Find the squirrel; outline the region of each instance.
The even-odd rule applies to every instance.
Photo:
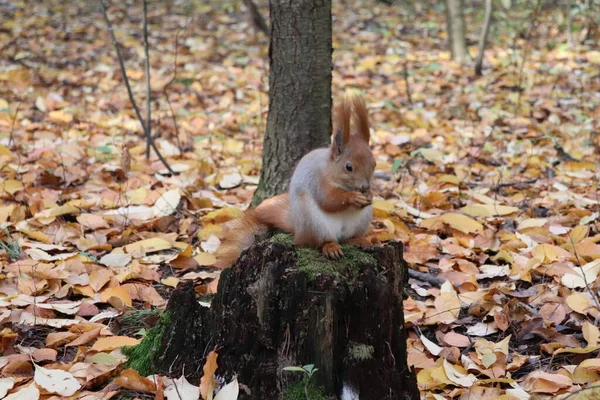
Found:
[[[365,248],[372,244],[368,237],[371,231],[372,201],[371,182],[375,167],[375,160],[369,146],[370,132],[368,112],[364,102],[359,96],[346,96],[334,110],[334,126],[331,147],[313,150],[304,156],[297,165],[291,178],[288,192],[265,200],[255,208],[246,211],[243,216],[226,224],[223,243],[217,254],[217,267],[225,268],[233,264],[241,252],[252,245],[256,235],[264,234],[269,229],[277,228],[292,234],[295,245],[320,249],[328,259],[340,259],[343,255],[340,243],[349,243]]]

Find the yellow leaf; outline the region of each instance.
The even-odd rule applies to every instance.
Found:
[[[567,237],[571,245],[572,244],[576,244],[580,242],[587,237],[589,231],[589,227],[586,225],[581,225],[574,227],[569,233]]]
[[[428,161],[433,162],[440,162],[443,160],[444,154],[440,151],[436,149],[432,148],[421,148],[416,151],[416,153],[420,153],[422,157]]]
[[[15,207],[13,204],[9,204],[11,205],[0,207],[0,224],[5,223],[8,219],[13,211]]]
[[[176,288],[179,282],[179,279],[173,276],[169,277],[161,280],[162,281],[160,282],[167,286],[173,287]]]
[[[469,217],[462,214],[454,213],[449,213],[425,219],[421,221],[420,226],[429,229],[441,229],[440,222],[447,224],[452,228],[460,231],[466,234],[483,230],[483,225]]]
[[[577,366],[573,372],[574,383],[578,384],[593,383],[600,381],[600,358],[591,358],[583,361]],[[582,399],[586,398],[589,399],[598,397],[582,397]]]
[[[217,210],[213,211],[201,218],[206,223],[215,223],[217,224],[222,223],[238,218],[242,216],[242,212],[240,209],[233,207],[227,207]]]
[[[386,200],[377,199],[373,201],[373,216],[376,218],[384,218],[388,217],[390,213],[392,213],[395,207],[394,204]]]
[[[103,302],[109,303],[118,308],[116,304],[110,303],[111,298],[116,298],[123,304],[129,307],[133,306],[132,305],[132,300],[127,290],[121,287],[114,287],[103,290],[100,295],[100,300]]]
[[[557,261],[561,258],[569,258],[571,253],[559,247],[552,245],[544,243],[536,246],[533,250],[533,256],[538,259],[542,261],[542,263],[551,263]]]
[[[217,235],[223,230],[222,226],[210,223],[204,225],[202,229],[198,231],[198,239],[202,241],[204,241],[208,240],[211,235]]]
[[[2,192],[6,192],[10,194],[11,195],[13,195],[19,191],[24,189],[24,187],[23,183],[17,180],[11,179],[7,179],[9,180],[6,180],[0,184],[0,193]]]
[[[517,230],[523,230],[528,228],[537,227],[541,227],[545,225],[548,221],[548,219],[544,218],[530,218],[524,220],[520,222],[517,228]]]
[[[125,251],[130,254],[135,253],[139,253],[146,254],[151,252],[155,252],[169,249],[173,247],[171,243],[161,238],[157,237],[143,240],[125,246]]]
[[[0,145],[0,157],[4,157],[3,156],[7,157],[11,157],[13,153],[9,150],[6,146]]]
[[[128,204],[135,205],[144,205],[148,201],[148,197],[149,193],[147,189],[142,187],[135,190],[130,191],[126,193],[125,194],[125,195],[126,200],[127,198]]]
[[[585,321],[582,327],[582,332],[585,339],[587,341],[588,347],[594,347],[598,345],[600,335],[600,331],[598,327],[592,324],[588,321]]]
[[[581,293],[573,293],[566,298],[566,303],[572,310],[581,314],[586,314],[586,311],[589,306],[589,302],[587,298]]]
[[[461,184],[459,178],[455,175],[441,175],[438,179],[438,183],[449,183],[457,185]]]
[[[34,218],[50,218],[63,215],[71,214],[80,213],[80,209],[72,205],[64,204],[64,205],[56,207],[49,208],[35,214]]]
[[[592,346],[584,348],[560,348],[555,351],[554,351],[553,355],[557,355],[562,353],[583,354],[587,354],[595,351],[599,349],[600,349],[600,345],[595,345],[597,346]]]
[[[194,258],[198,264],[198,265],[203,266],[211,266],[215,264],[216,262],[216,257],[214,254],[206,253],[203,252],[196,255]]]
[[[70,123],[73,119],[73,115],[65,112],[64,110],[54,110],[56,111],[52,111],[48,114],[49,118],[59,122]]]
[[[392,212],[395,208],[394,204],[387,200],[375,199],[373,202],[373,209],[379,210],[387,212]]]
[[[137,339],[125,336],[112,336],[108,337],[105,337],[98,339],[91,349],[99,352],[110,351],[126,346],[133,346],[139,344],[140,341]]]
[[[520,210],[516,207],[506,206],[494,204],[473,204],[475,205],[465,206],[460,210],[471,216],[476,217],[483,217],[502,216],[511,214]]]

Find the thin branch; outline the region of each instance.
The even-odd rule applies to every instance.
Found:
[[[403,76],[406,87],[407,98],[410,105],[412,106],[413,104],[410,87],[409,83],[408,68],[408,62],[405,62],[404,65],[403,72]]]
[[[256,28],[262,32],[269,38],[269,30],[265,21],[256,4],[251,0],[244,0],[244,3],[251,15],[252,21]]]
[[[152,142],[151,131],[151,97],[150,74],[150,62],[149,53],[148,32],[147,9],[147,1],[143,0],[143,36],[144,42],[145,64],[146,92],[146,137],[147,141],[146,152],[146,158],[149,159],[150,155],[150,143]]]
[[[170,86],[177,78],[177,70],[178,48],[178,42],[179,36],[183,28],[187,26],[190,20],[189,18],[185,25],[179,29],[176,34],[175,41],[175,54],[173,70],[173,75],[172,77],[163,88],[163,93],[169,108],[174,127],[175,136],[179,150],[183,153],[181,141],[179,137],[179,133],[176,115],[175,114],[170,100],[168,94],[168,90]]]
[[[567,45],[570,50],[573,46],[572,23],[572,5],[573,1],[572,0],[568,0],[566,5],[567,9]]]
[[[102,10],[104,19],[106,23],[112,43],[115,49],[120,67],[124,83],[126,87],[130,102],[142,127],[143,130],[153,149],[162,163],[171,174],[175,175],[175,173],[160,152],[157,147],[154,141],[150,135],[148,130],[135,101],[129,81],[126,72],[122,55],[121,54],[119,45],[117,41],[110,21],[108,17],[107,7],[104,0],[99,0]]]
[[[482,76],[482,68],[483,58],[487,40],[489,34],[492,18],[493,4],[492,0],[486,0],[485,17],[479,44],[478,52],[475,65],[475,72],[476,76]]]
[[[9,147],[15,146],[14,134],[14,130],[18,114],[19,111],[23,101],[19,101],[14,115],[9,136]]]
[[[408,276],[411,278],[429,283],[435,286],[440,287],[445,281],[444,279],[440,278],[429,273],[425,273],[418,271],[410,269],[408,269]]]
[[[520,181],[519,181],[500,183],[493,185],[491,188],[492,191],[498,191],[500,188],[518,186],[523,185],[527,185],[536,183],[539,179],[540,178],[536,178],[532,179]]]
[[[545,0],[537,0],[536,6],[533,11],[531,17],[531,22],[526,33],[525,38],[524,47],[524,51],[519,70],[518,92],[518,96],[515,111],[517,115],[521,105],[522,93],[525,90],[522,88],[524,75],[523,73],[525,64],[529,55],[529,41],[536,22],[542,6]]]

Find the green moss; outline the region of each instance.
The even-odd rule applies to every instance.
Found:
[[[292,235],[289,234],[281,231],[276,232],[278,233],[273,234],[273,236],[268,239],[269,241],[273,243],[277,243],[293,245],[293,239]]]
[[[305,381],[299,381],[289,387],[288,388],[283,395],[283,400],[307,400],[307,397],[305,391]],[[307,390],[308,394],[308,400],[327,400],[330,398],[326,395],[325,396],[323,389],[318,387],[311,381],[308,386]]]
[[[373,256],[352,245],[342,245],[344,256],[339,260],[330,260],[325,257],[320,250],[307,248],[301,248],[297,250],[298,256],[297,266],[299,271],[306,273],[311,281],[321,275],[326,275],[331,276],[337,280],[346,281],[353,281],[359,276],[364,266],[375,266],[377,262]]]
[[[370,345],[356,343],[350,342],[348,350],[348,357],[352,360],[362,361],[372,359],[374,351],[374,347]]]
[[[351,281],[357,278],[364,266],[373,266],[377,265],[376,259],[371,255],[352,245],[342,245],[344,256],[339,260],[335,261],[327,259],[319,249],[305,248],[297,248],[296,251],[298,257],[297,262],[298,270],[307,274],[310,280],[314,280],[316,277],[324,275],[331,276],[336,280]],[[273,243],[277,243],[289,245],[293,245],[293,237],[289,234],[280,231],[275,233],[267,240]]]
[[[160,317],[159,321],[156,326],[148,331],[142,342],[135,346],[122,348],[122,353],[128,357],[128,359],[126,367],[131,368],[137,371],[143,376],[151,375],[155,373],[154,366],[154,361],[160,348],[163,334],[170,325],[170,314],[167,312],[163,312]]]

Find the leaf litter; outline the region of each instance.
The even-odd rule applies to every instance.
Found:
[[[170,292],[183,280],[194,280],[199,293],[214,294],[219,272],[213,268],[221,224],[237,217],[250,201],[260,171],[262,135],[266,127],[268,39],[254,32],[244,11],[231,1],[189,8],[152,4],[150,15],[153,121],[158,146],[178,175],[172,177],[155,156],[145,162],[142,131],[128,102],[108,37],[96,9],[87,4],[0,2],[3,18],[0,22],[0,143],[0,340],[2,348],[0,394],[7,399],[35,399],[50,393],[89,399],[110,398],[122,390],[153,393],[168,398],[211,396],[216,383],[209,375],[202,383],[162,377],[143,377],[124,366],[120,348],[140,341],[136,329],[121,329],[112,321],[135,310],[163,309]],[[405,304],[409,363],[415,367],[420,390],[426,399],[553,399],[591,395],[599,376],[600,201],[598,195],[600,54],[587,41],[565,48],[565,34],[552,25],[561,11],[550,8],[541,13],[528,41],[516,33],[527,31],[531,23],[517,6],[507,10],[486,53],[483,78],[474,79],[471,67],[454,64],[445,49],[444,14],[436,8],[391,6],[360,0],[350,10],[334,2],[334,94],[352,86],[365,94],[372,118],[373,146],[377,161],[374,233],[382,240],[402,240],[410,269],[442,278],[442,285],[413,277]],[[136,97],[144,96],[139,29],[140,8],[115,4],[110,10]],[[480,14],[468,11],[468,38],[478,37]],[[236,379],[222,388],[221,398],[237,398],[238,384]],[[217,353],[203,369],[215,374]],[[176,67],[177,79],[169,84]]]

